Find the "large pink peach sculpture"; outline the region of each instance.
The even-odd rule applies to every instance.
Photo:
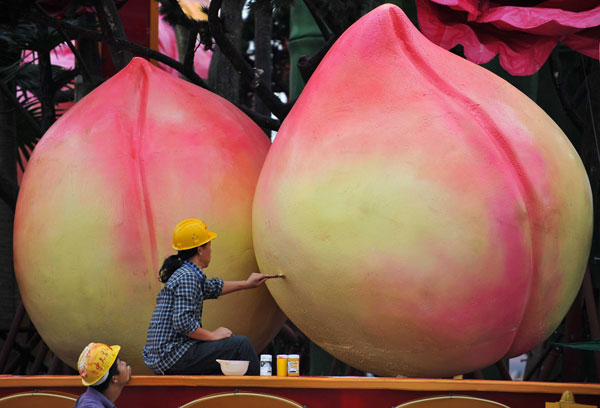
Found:
[[[284,273],[287,279],[269,282],[269,288],[279,306],[306,335],[336,357],[356,367],[381,375],[448,376],[468,372],[526,351],[547,337],[558,325],[578,292],[589,252],[592,230],[591,190],[579,156],[561,130],[535,103],[499,77],[427,41],[396,6],[384,5],[369,13],[345,32],[322,61],[278,133],[259,178],[253,209],[253,230],[255,249],[260,269],[266,273]]]
[[[244,279],[257,269],[252,243],[251,208],[256,182],[270,143],[258,126],[226,100],[164,72],[141,59],[134,59],[128,66],[73,107],[46,133],[35,149],[24,176],[15,216],[14,251],[18,283],[27,312],[44,340],[57,355],[74,367],[80,350],[91,341],[122,345],[122,356],[139,374],[146,371],[141,355],[156,295],[162,286],[157,279],[158,270],[165,257],[174,253],[171,247],[172,229],[182,219],[199,216],[219,235],[213,245],[213,258],[206,274],[227,279]],[[235,333],[248,335],[259,350],[266,345],[281,326],[284,317],[264,286],[258,290],[239,292],[205,304],[203,323],[205,328],[228,327]]]

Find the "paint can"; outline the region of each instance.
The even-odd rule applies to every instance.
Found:
[[[272,374],[272,356],[269,354],[261,354],[260,359],[260,375],[263,376],[271,376]]]
[[[277,356],[277,376],[287,376],[287,357],[289,357],[285,354],[280,354],[278,355]]]
[[[290,354],[289,356],[288,354],[287,365],[287,375],[290,376],[299,376],[299,360],[300,356],[297,354]]]

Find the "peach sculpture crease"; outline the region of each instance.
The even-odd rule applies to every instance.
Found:
[[[588,177],[577,153],[559,127],[530,99],[496,75],[429,42],[396,6],[383,5],[361,18],[338,39],[312,76],[277,135],[261,172],[253,204],[253,235],[258,265],[265,274],[284,273],[287,279],[269,282],[269,289],[284,313],[310,338],[334,356],[355,367],[380,375],[449,376],[484,368],[502,358],[520,355],[548,337],[560,322],[578,292],[590,249],[592,230],[592,200]]]
[[[232,104],[218,96],[164,72],[142,59],[135,58],[129,65],[79,102],[51,127],[34,150],[23,179],[15,215],[14,246],[16,276],[26,310],[44,340],[55,354],[74,368],[79,352],[91,341],[121,345],[121,355],[138,374],[148,372],[141,355],[156,296],[162,285],[158,280],[158,271],[164,259],[176,252],[171,248],[172,230],[184,218],[201,218],[218,235],[213,244],[213,258],[206,275],[238,281],[258,271],[253,249],[251,225],[251,207],[256,183],[270,143],[260,128]],[[267,345],[282,325],[284,317],[266,287],[235,293],[204,304],[203,327],[211,330],[221,326],[229,327],[234,333],[248,335],[258,350]]]

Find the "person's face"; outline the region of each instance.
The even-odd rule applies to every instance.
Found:
[[[131,376],[131,367],[127,365],[127,363],[119,358],[117,360],[117,368],[119,373],[118,378],[119,383],[123,385],[129,383]]]
[[[203,268],[208,266],[211,260],[211,253],[212,255],[211,246],[211,242],[208,242],[207,244],[198,248],[199,260],[199,262]]]

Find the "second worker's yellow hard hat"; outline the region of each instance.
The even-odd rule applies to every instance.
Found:
[[[82,351],[79,357],[77,366],[82,379],[83,385],[88,386],[101,383],[106,379],[109,370],[116,359],[120,350],[120,346],[117,345],[109,346],[105,344],[92,342]]]

